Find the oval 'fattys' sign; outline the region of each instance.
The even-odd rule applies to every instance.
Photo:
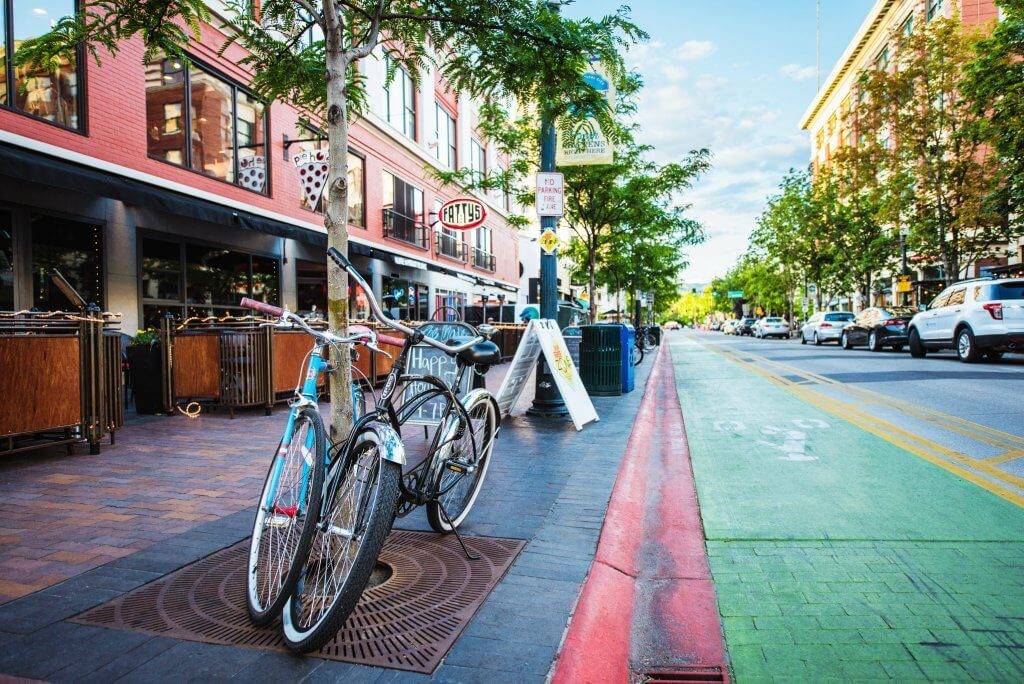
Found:
[[[459,198],[447,202],[441,206],[438,217],[439,222],[446,228],[454,230],[469,230],[481,226],[487,219],[487,210],[485,205],[479,200],[472,198]]]

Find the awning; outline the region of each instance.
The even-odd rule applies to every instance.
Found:
[[[260,216],[105,171],[84,166],[0,142],[0,177],[37,183],[53,188],[107,197],[127,203],[214,224],[238,227],[280,237],[292,239],[320,247],[327,247],[327,237],[325,233]]]

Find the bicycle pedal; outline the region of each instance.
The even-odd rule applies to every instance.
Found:
[[[449,459],[446,463],[446,468],[456,473],[467,474],[474,472],[477,465],[456,459]]]

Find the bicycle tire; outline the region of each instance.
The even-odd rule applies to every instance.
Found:
[[[644,334],[644,346],[648,348],[654,348],[657,344],[656,336],[652,333],[648,332]]]
[[[300,453],[304,462],[310,465],[311,473],[305,485],[307,498],[305,504],[306,513],[302,519],[297,535],[289,535],[294,544],[274,543],[274,536],[267,534],[268,526],[272,529],[291,518],[298,517],[298,504],[291,501],[281,505],[264,506],[274,482],[274,474],[279,460],[293,453],[282,440],[269,467],[254,518],[246,577],[246,604],[250,617],[255,624],[264,626],[272,622],[279,613],[295,586],[301,566],[294,559],[305,557],[312,542],[317,515],[320,505],[325,474],[326,448],[326,432],[319,412],[309,406],[300,410],[296,416],[289,444],[305,441],[307,433],[302,431],[302,425],[308,424],[313,431],[314,447],[311,465],[308,453]],[[261,553],[262,542],[267,542],[264,552],[289,547],[288,572],[277,581],[273,571],[266,573],[266,567],[275,567],[272,559],[261,565],[260,558],[267,560],[265,553]],[[277,485],[279,492],[282,480],[278,477]],[[268,522],[268,514],[272,511],[276,512]],[[280,577],[280,568],[284,566],[279,564],[276,572]],[[297,510],[290,510],[294,504]]]
[[[454,472],[441,464],[434,485],[434,492],[440,492],[448,485],[448,492],[456,494],[453,498],[440,503],[436,500],[427,503],[426,508],[428,522],[433,530],[440,533],[449,533],[458,528],[469,514],[482,488],[489,466],[494,440],[498,426],[497,413],[492,396],[487,391],[479,391],[467,397],[466,412],[472,422],[475,410],[482,409],[486,414],[483,418],[482,435],[474,431],[473,439],[477,442],[478,456],[473,473],[476,477],[469,483],[471,488],[462,492],[460,507],[454,510],[450,507],[456,500],[460,491],[455,489],[456,485],[449,480],[446,486],[444,478]],[[469,429],[462,438],[443,447],[446,453],[440,454],[445,461],[454,456],[465,455],[472,456]],[[463,478],[468,475],[455,473],[455,477]]]
[[[644,355],[644,350],[642,346],[638,345],[633,345],[631,352],[631,361],[633,366],[638,366],[643,361]]]
[[[349,456],[350,468],[358,465],[365,451],[376,467],[376,484],[367,515],[364,531],[351,563],[340,583],[331,587],[336,590],[328,606],[326,599],[322,602],[323,608],[312,622],[303,618],[303,605],[319,597],[307,594],[300,584],[289,598],[282,611],[282,635],[288,648],[298,653],[308,653],[320,649],[334,637],[351,614],[367,584],[393,522],[400,494],[399,485],[402,469],[399,464],[382,459],[376,451],[381,439],[372,425],[364,428],[354,438]],[[303,575],[299,578],[304,583],[309,576],[311,561],[325,566],[335,560],[325,561],[323,552],[315,560],[311,553],[326,551],[328,557],[334,555],[330,536],[321,531],[302,563]],[[325,520],[331,520],[339,504],[340,498],[336,494]],[[358,519],[352,528],[357,529]]]

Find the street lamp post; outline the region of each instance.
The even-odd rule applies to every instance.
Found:
[[[543,355],[539,358],[536,372],[535,395],[532,406],[527,411],[528,415],[542,417],[558,417],[568,415],[568,411],[562,399],[550,370]],[[557,248],[549,254],[542,249],[540,259],[540,315],[542,319],[557,320],[558,308],[557,273]],[[542,119],[540,141],[541,154],[540,165],[541,172],[555,172],[556,134],[555,124],[549,111],[545,111]],[[556,232],[558,219],[554,217],[541,217],[541,233],[548,229]]]

